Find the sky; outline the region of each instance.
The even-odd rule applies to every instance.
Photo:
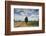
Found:
[[[20,21],[18,20],[24,21],[25,17],[27,16],[28,17],[28,21],[35,21],[33,20],[38,21],[39,17],[39,9],[30,9],[18,8],[14,8],[14,17],[16,21]]]

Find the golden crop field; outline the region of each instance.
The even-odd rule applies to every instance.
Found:
[[[14,27],[25,27],[30,26],[28,27],[33,26],[38,26],[39,24],[39,22],[37,21],[31,21],[26,24],[26,22],[22,21],[20,22],[16,22],[14,23]]]

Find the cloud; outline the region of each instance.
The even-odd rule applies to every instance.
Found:
[[[25,16],[15,16],[15,20],[17,21],[22,20],[20,21],[24,21]]]
[[[38,9],[21,9],[23,8],[20,9],[16,8],[15,10],[14,8],[14,12],[15,14],[24,15],[31,16],[32,14],[37,15],[39,14],[38,11],[39,13]]]
[[[15,10],[14,8],[15,20],[19,20],[24,21],[24,19],[27,15],[29,21],[34,20],[38,20],[39,16],[39,10],[37,9],[21,9],[23,8],[20,9],[16,8]]]
[[[35,20],[38,21],[39,17],[38,15],[31,15],[33,16],[28,16],[28,20],[30,21],[33,20],[31,21]],[[15,16],[15,20],[18,21],[19,20],[24,21],[24,20],[26,16]]]

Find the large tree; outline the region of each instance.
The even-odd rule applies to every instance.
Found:
[[[28,21],[28,17],[26,15],[25,20],[26,25]]]

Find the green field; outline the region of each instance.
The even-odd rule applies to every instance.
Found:
[[[30,21],[26,24],[29,26],[39,26],[39,21]]]

